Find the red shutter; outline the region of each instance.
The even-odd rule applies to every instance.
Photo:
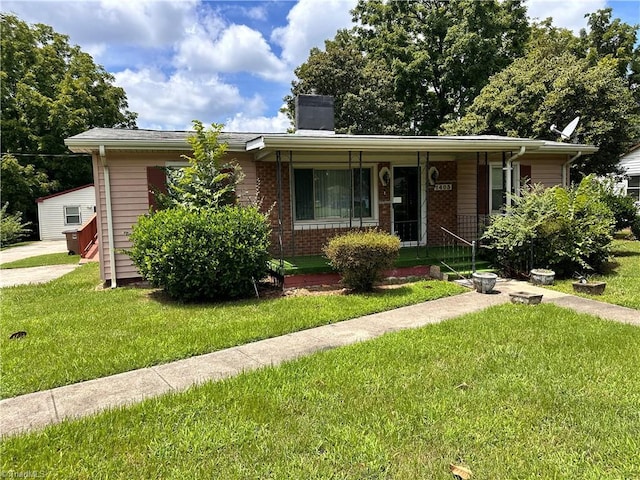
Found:
[[[533,185],[532,178],[531,173],[532,175],[532,170],[531,165],[520,165],[520,186],[522,187],[526,185],[530,185],[529,186]]]
[[[163,193],[167,193],[166,178],[166,173],[164,167],[147,167],[148,198],[149,206],[155,210],[157,209],[157,205],[154,193],[155,191],[159,191]]]
[[[478,165],[477,174],[477,215],[489,215],[489,175],[488,177],[489,167],[486,165]]]

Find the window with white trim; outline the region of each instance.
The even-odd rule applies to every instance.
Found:
[[[296,221],[345,219],[352,218],[372,218],[372,168],[334,169],[295,168],[294,173],[294,211]]]
[[[64,206],[64,211],[65,225],[81,225],[81,214],[79,206]]]
[[[490,212],[494,214],[500,213],[504,210],[505,200],[504,190],[505,186],[504,175],[505,171],[501,163],[499,164],[490,164],[490,177],[489,204]],[[519,195],[520,191],[520,163],[513,163],[511,171],[511,195]]]

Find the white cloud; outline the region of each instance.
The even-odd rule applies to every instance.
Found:
[[[265,21],[268,17],[266,9],[263,7],[253,7],[251,8],[246,10],[246,15],[250,18],[254,20],[260,20]]]
[[[356,5],[356,0],[300,0],[290,11],[287,17],[288,25],[274,30],[270,39],[282,47],[282,58],[290,66],[294,68],[308,59],[309,51],[312,47],[324,48],[324,40],[333,38],[338,30],[352,26],[350,10]]]
[[[528,10],[528,14],[531,19],[543,20],[549,17],[553,17],[553,26],[562,27],[572,30],[575,34],[579,33],[580,29],[587,27],[587,20],[584,15],[606,7],[606,0],[564,0],[560,2],[556,0],[527,0],[526,3]]]
[[[257,116],[248,116],[244,113],[238,113],[232,118],[227,119],[225,123],[225,131],[234,132],[249,132],[272,133],[284,133],[291,127],[291,123],[288,117],[283,112],[278,112],[275,117]]]
[[[246,98],[241,95],[237,87],[221,82],[216,76],[205,80],[198,78],[194,79],[183,73],[177,73],[168,77],[158,70],[144,69],[139,71],[126,70],[115,74],[116,84],[125,89],[129,100],[129,109],[139,113],[138,127],[145,128],[184,129],[190,127],[192,119],[199,119],[205,123],[218,122],[239,112],[263,114],[266,106],[260,97]]]
[[[181,38],[188,27],[196,21],[196,12],[197,0],[141,0],[131,1],[111,0],[89,1],[27,1],[3,0],[1,10],[14,12],[23,20],[29,23],[44,23],[53,27],[57,32],[69,35],[73,43],[85,45],[106,43],[113,44],[133,44],[145,47],[156,47],[169,46]]]
[[[197,30],[179,44],[175,60],[175,64],[178,68],[182,68],[198,73],[218,72],[229,73],[246,72],[258,75],[266,79],[285,81],[289,78],[287,67],[274,55],[261,33],[244,25],[231,25],[222,32],[218,38],[211,38],[201,29]]]

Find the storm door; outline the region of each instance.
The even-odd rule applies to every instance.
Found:
[[[403,243],[414,243],[418,242],[420,235],[420,190],[419,171],[418,167],[405,167],[399,166],[393,168],[393,230]]]

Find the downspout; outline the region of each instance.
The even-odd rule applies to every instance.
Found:
[[[522,146],[519,151],[519,152],[513,155],[506,160],[505,174],[506,180],[506,187],[505,189],[507,193],[506,200],[507,198],[507,205],[511,205],[511,196],[513,187],[512,176],[512,172],[513,168],[512,165],[513,161],[522,156],[526,152],[526,147]]]
[[[110,184],[110,176],[109,169],[106,158],[106,151],[104,145],[100,145],[99,150],[100,160],[102,165],[105,185],[105,196],[107,216],[107,229],[109,245],[109,256],[111,280],[111,288],[116,288],[117,284],[115,249],[113,227],[112,206]]]
[[[582,156],[582,151],[578,151],[577,154],[572,157],[566,162],[562,165],[562,186],[564,187],[568,187],[569,185],[569,179],[568,170],[571,164],[580,157]]]

